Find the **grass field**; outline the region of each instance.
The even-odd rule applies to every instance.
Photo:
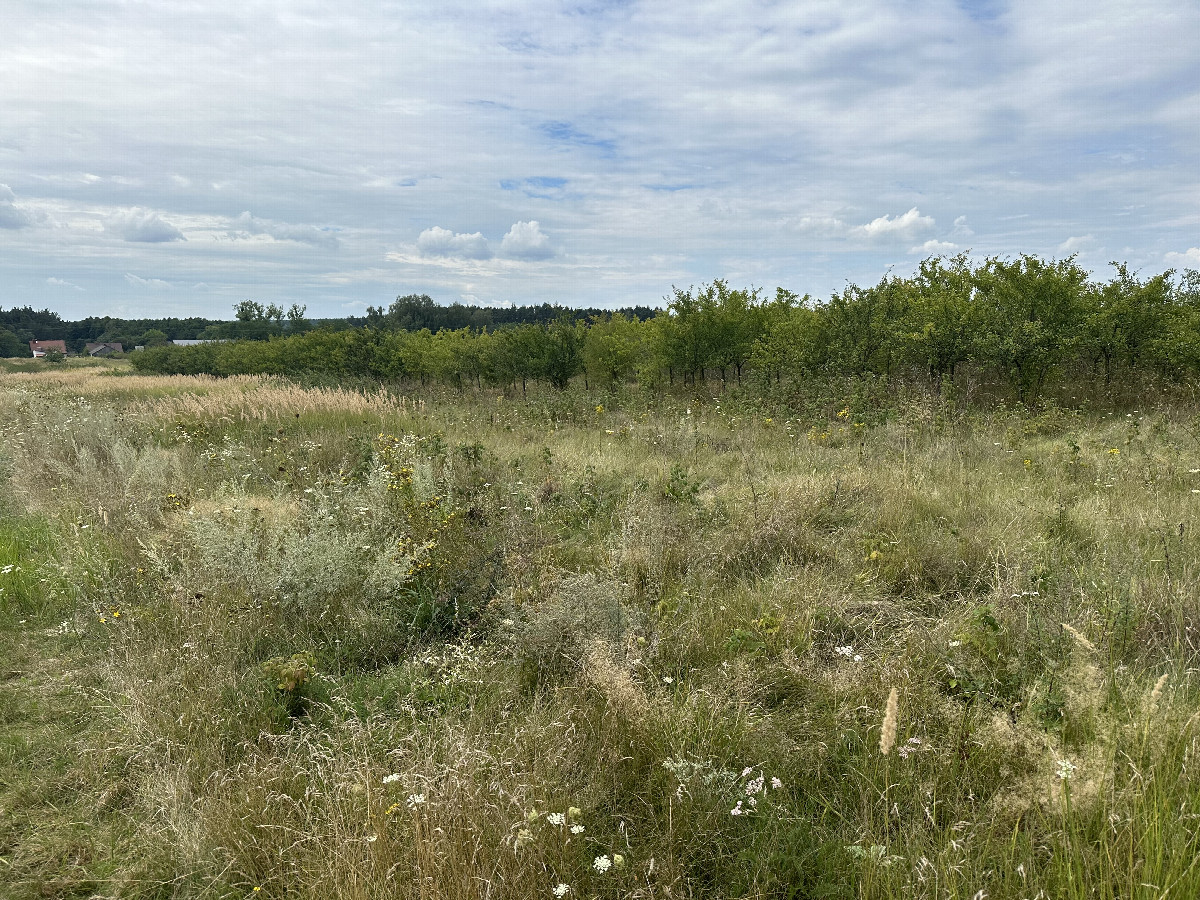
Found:
[[[0,897],[359,898],[1188,898],[1200,895],[1200,693],[1194,668],[1200,643],[1200,410],[1179,404],[1135,410],[960,410],[920,396],[880,408],[851,400],[800,416],[727,397],[568,392],[396,394],[302,387],[269,379],[130,376],[121,366],[17,370],[0,376],[0,818]]]

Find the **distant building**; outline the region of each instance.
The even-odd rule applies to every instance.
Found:
[[[64,340],[31,340],[29,343],[33,358],[42,358],[49,352],[58,352],[66,356],[67,350],[66,345]]]
[[[89,356],[98,357],[104,357],[123,352],[123,345],[119,342],[104,342],[102,343],[86,343],[85,350]]]

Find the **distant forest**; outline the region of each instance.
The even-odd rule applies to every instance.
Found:
[[[572,321],[583,321],[612,314],[606,310],[573,308],[552,304],[494,308],[461,304],[439,305],[429,295],[400,295],[389,307],[368,307],[366,316],[329,319],[307,319],[305,306],[293,305],[286,311],[280,306],[248,300],[235,304],[233,320],[192,318],[125,319],[107,316],[71,321],[48,309],[38,310],[28,307],[0,308],[0,357],[29,357],[29,340],[64,340],[70,352],[82,353],[88,342],[120,342],[127,351],[136,346],[155,347],[176,340],[214,339],[237,340],[267,340],[273,337],[294,336],[316,329],[338,331],[367,327],[385,330],[454,330],[464,328],[481,331],[525,324],[545,325],[565,317]],[[658,310],[640,305],[618,311],[625,316],[640,319],[652,317]]]

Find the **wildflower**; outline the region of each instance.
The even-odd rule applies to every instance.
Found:
[[[612,867],[612,862],[607,855],[602,855],[595,858],[593,865],[594,870],[601,874],[605,873]]]
[[[951,640],[948,645],[949,647],[954,648],[961,646],[962,641],[958,640]]]
[[[579,819],[582,815],[582,809],[573,806],[568,808],[567,814],[570,819],[575,820]]]
[[[613,854],[612,859],[614,866],[619,869],[624,867],[625,862],[625,858],[620,854]]]
[[[771,785],[773,789],[782,789],[783,785],[782,781],[777,777],[771,777]]]
[[[527,821],[531,823],[536,822],[540,815],[536,809],[530,810],[527,814]]]
[[[898,692],[896,688],[892,688],[889,694],[886,706],[884,719],[881,726],[880,749],[881,754],[887,755],[895,743],[898,707]]]
[[[575,824],[570,827],[571,834],[579,834],[585,832],[585,827],[581,824]]]
[[[848,658],[852,657],[854,653],[853,647],[849,645],[835,647],[835,654]]]
[[[552,813],[549,813],[546,817],[548,823],[552,825],[559,826],[563,825],[565,822],[565,816],[561,813],[556,812]]]
[[[1070,761],[1065,759],[1057,760],[1056,773],[1057,777],[1063,781],[1070,779],[1078,767]]]
[[[570,892],[570,887],[565,883],[560,883],[553,888],[553,895],[558,898],[562,898]]]
[[[534,838],[533,834],[528,828],[521,828],[517,833],[515,841],[515,849],[519,850],[524,846],[532,842]]]
[[[408,796],[406,800],[406,804],[410,809],[414,809],[418,806],[426,803],[427,802],[425,794],[421,793],[413,793]]]
[[[745,791],[746,795],[751,797],[764,791],[764,778],[761,774],[746,784]]]
[[[663,676],[662,679],[663,683],[669,685],[674,682],[674,678],[670,676]]]
[[[401,775],[394,773],[386,776],[382,779],[384,785],[388,785],[397,782],[401,779]]]
[[[732,816],[741,816],[747,812],[743,809],[743,801],[739,800],[734,808],[729,811]]]

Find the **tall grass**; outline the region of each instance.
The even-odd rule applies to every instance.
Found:
[[[1196,895],[1196,605],[1200,581],[1193,537],[1200,507],[1200,418],[1192,407],[1170,406],[1127,415],[1063,410],[963,412],[917,397],[871,418],[842,403],[801,416],[713,398],[570,393],[393,395],[250,378],[116,377],[87,370],[7,375],[0,389],[7,505],[0,537],[0,625],[20,676],[1,683],[5,720],[29,739],[10,764],[37,754],[46,763],[0,783],[0,801],[24,823],[0,831],[8,895],[363,898],[572,897],[1186,897]],[[74,829],[32,826],[58,774],[90,768]],[[90,686],[82,708],[51,686],[60,667]],[[71,856],[80,832],[107,838],[106,852]]]

